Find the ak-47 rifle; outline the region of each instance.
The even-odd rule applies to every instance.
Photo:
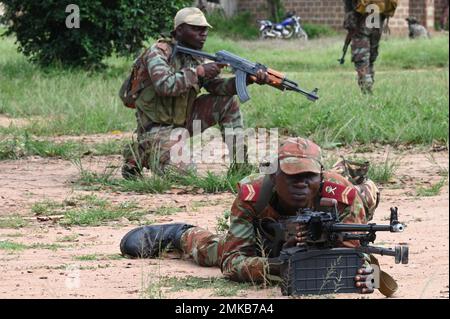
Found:
[[[236,76],[236,88],[237,94],[241,102],[244,103],[250,99],[246,86],[247,86],[247,75],[255,79],[258,71],[262,69],[268,73],[270,82],[269,85],[283,91],[286,90],[298,92],[306,96],[309,100],[314,101],[319,98],[317,95],[318,90],[317,88],[310,92],[308,92],[299,87],[298,84],[293,81],[288,79],[283,73],[269,68],[262,64],[258,63],[252,62],[229,52],[224,50],[219,51],[215,54],[211,54],[204,52],[184,47],[179,45],[175,45],[173,51],[172,55],[174,55],[178,52],[208,59],[218,63],[227,65],[231,67]]]

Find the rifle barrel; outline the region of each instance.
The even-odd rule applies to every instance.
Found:
[[[319,97],[316,95],[317,91],[315,90],[311,92],[308,92],[298,87],[297,83],[287,79],[284,79],[282,85],[286,90],[289,90],[297,92],[302,94],[312,101],[314,101],[318,99]]]

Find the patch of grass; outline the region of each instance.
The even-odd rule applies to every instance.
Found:
[[[75,182],[82,187],[91,189],[93,187],[101,188],[102,187],[110,188],[116,191],[143,193],[163,193],[170,190],[175,185],[180,186],[185,186],[192,189],[203,189],[206,193],[231,192],[235,193],[237,183],[246,176],[255,172],[247,168],[239,170],[228,171],[226,174],[220,175],[208,171],[206,175],[198,175],[193,172],[187,172],[183,174],[172,171],[167,172],[164,176],[154,175],[133,180],[118,179],[113,177],[115,171],[107,169],[102,173],[98,173],[89,171],[84,168],[79,160],[73,163],[78,167],[80,174],[80,178]]]
[[[110,260],[119,260],[125,258],[119,254],[112,254],[108,255],[100,254],[88,254],[86,255],[82,255],[73,257],[74,260],[83,261],[91,261]]]
[[[279,134],[309,137],[320,145],[341,145],[357,143],[365,144],[376,142],[395,145],[403,143],[424,144],[432,144],[434,139],[443,142],[448,141],[448,70],[429,70],[421,72],[379,72],[374,95],[366,97],[360,93],[353,73],[330,73],[318,79],[318,73],[291,73],[287,75],[294,80],[301,82],[302,86],[310,88],[318,87],[324,89],[319,91],[320,99],[313,104],[296,94],[290,92],[278,97],[270,89],[260,90],[254,86],[250,86],[249,90],[252,100],[242,106],[248,127],[279,127]],[[408,125],[399,125],[399,123],[408,123]],[[395,87],[402,89],[391,89]]]
[[[393,160],[387,157],[385,161],[381,164],[375,163],[371,163],[368,174],[369,178],[376,183],[386,183],[390,182],[395,175],[395,173],[399,166],[399,162],[397,160]]]
[[[73,258],[74,260],[83,261],[96,261],[100,259],[99,255],[95,254],[90,254],[88,255],[84,255],[76,256]]]
[[[229,224],[231,212],[230,210],[225,210],[222,215],[217,217],[216,231],[219,233],[224,233],[228,231],[229,229]]]
[[[43,157],[58,157],[69,158],[79,151],[80,153],[80,145],[73,142],[53,143],[55,142],[34,140],[26,133],[20,136],[14,136],[0,140],[0,159],[16,159],[32,155],[35,155]]]
[[[169,206],[161,206],[163,207],[158,207],[156,210],[152,211],[153,214],[161,216],[165,216],[175,214],[182,211],[182,208]]]
[[[333,29],[330,27],[326,25],[309,23],[302,23],[302,27],[304,30],[308,35],[309,39],[311,39],[323,37],[327,37],[336,36],[337,32]]]
[[[0,249],[6,250],[19,251],[27,249],[47,249],[55,251],[59,248],[64,247],[62,246],[57,244],[53,244],[35,243],[30,245],[26,245],[21,243],[17,243],[10,241],[0,241]]]
[[[19,237],[23,237],[24,235],[20,233],[13,233],[9,234],[6,234],[2,236],[15,238]]]
[[[0,241],[0,250],[20,251],[21,251],[27,248],[27,246],[23,244],[9,241]]]
[[[39,202],[34,203],[32,207],[31,206],[31,211],[36,215],[52,215],[60,213],[57,210],[61,208],[63,205],[55,201],[46,199],[46,200]]]
[[[89,145],[79,142],[68,141],[64,142],[57,142],[42,140],[37,140],[30,137],[26,130],[25,133],[21,135],[15,135],[3,137],[0,141],[0,160],[11,159],[17,159],[29,156],[54,157],[60,157],[64,159],[71,159],[75,157],[81,157],[85,155],[103,155],[120,154],[123,148],[124,142],[118,141],[108,141],[108,142]]]
[[[20,216],[16,215],[11,216],[1,217],[0,218],[0,228],[16,228],[16,229],[24,227],[28,225],[28,222]]]
[[[92,144],[91,149],[92,155],[101,156],[110,155],[121,154],[123,150],[124,146],[128,141],[118,140],[111,140],[100,143]]]
[[[57,244],[50,244],[38,243],[34,243],[34,244],[27,246],[27,248],[32,249],[46,249],[54,251],[56,251],[60,248],[64,247],[64,246]]]
[[[77,159],[72,161],[79,171],[80,177],[76,182],[84,188],[89,188],[102,186],[111,188],[118,191],[144,193],[163,193],[171,188],[171,182],[167,178],[154,175],[140,179],[132,180],[118,179],[113,177],[117,169],[118,168],[106,168],[102,173],[92,172],[85,169],[80,160]]]
[[[118,260],[125,259],[125,257],[124,257],[120,254],[108,254],[110,255],[105,255],[105,258],[109,260]]]
[[[118,220],[123,217],[129,220],[141,220],[139,219],[147,213],[143,212],[132,212],[128,211],[118,208],[114,208],[84,208],[76,210],[67,211],[64,215],[64,217],[58,222],[62,225],[67,226],[75,225],[84,226],[98,226],[105,222],[111,221]]]
[[[169,291],[173,292],[182,291],[188,291],[200,289],[214,289],[213,295],[220,296],[238,296],[239,291],[253,287],[253,285],[249,283],[240,283],[232,282],[223,278],[217,277],[206,277],[208,278],[200,277],[189,276],[181,278],[173,277],[161,277],[161,287],[169,287]]]
[[[423,197],[432,196],[438,196],[442,188],[446,183],[447,181],[447,177],[444,177],[438,182],[434,184],[429,187],[418,187],[416,190],[417,197],[418,196]]]
[[[136,210],[137,206],[134,202],[125,202],[118,205],[113,205],[105,199],[100,198],[95,195],[84,195],[65,200],[61,203],[46,201],[40,203],[36,203],[33,207],[36,214],[55,214],[64,216],[57,223],[66,226],[76,225],[85,226],[98,226],[105,222],[117,220],[124,218],[130,221],[141,221],[147,213],[143,211]],[[66,242],[76,239],[78,235],[72,235],[72,237],[65,238]],[[152,222],[146,220],[146,222]]]
[[[78,237],[80,237],[76,234],[71,234],[73,235],[67,235],[57,239],[58,242],[76,242],[78,241]]]

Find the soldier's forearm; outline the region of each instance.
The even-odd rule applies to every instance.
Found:
[[[190,68],[182,69],[181,72],[171,73],[167,70],[161,69],[157,70],[153,70],[150,74],[151,79],[156,93],[160,96],[178,96],[186,92],[198,83],[198,78],[195,69]]]

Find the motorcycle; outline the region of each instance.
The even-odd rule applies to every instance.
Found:
[[[288,39],[293,38],[293,37],[305,40],[308,40],[308,35],[303,29],[301,25],[301,18],[297,15],[295,13],[291,13],[286,16],[281,23],[275,24],[269,20],[260,20],[259,22],[260,26],[259,30],[261,39],[275,38]]]

